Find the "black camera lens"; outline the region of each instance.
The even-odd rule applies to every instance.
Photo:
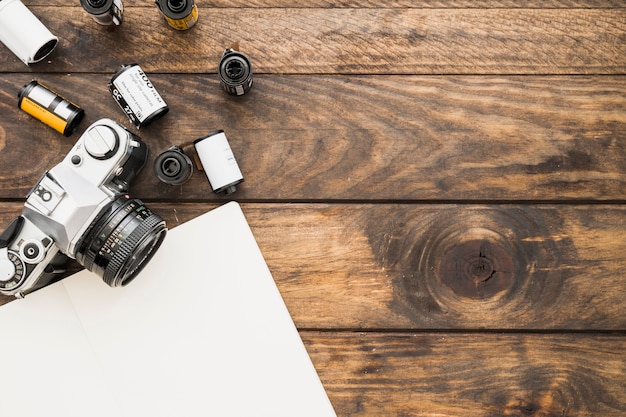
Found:
[[[120,196],[101,210],[99,214],[86,231],[78,245],[76,258],[81,265],[100,276],[111,287],[125,286],[132,281],[152,257],[162,242],[167,232],[165,221],[146,207],[140,200],[130,198],[126,196]]]

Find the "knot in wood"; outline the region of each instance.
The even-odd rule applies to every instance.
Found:
[[[481,240],[474,239],[460,242],[449,242],[450,246],[444,249],[438,259],[437,276],[438,280],[448,287],[458,296],[479,299],[494,297],[501,292],[507,290],[514,280],[514,261],[511,254],[498,242],[485,239]]]

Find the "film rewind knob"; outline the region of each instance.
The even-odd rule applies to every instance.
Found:
[[[102,160],[110,158],[115,154],[119,145],[119,139],[117,134],[114,130],[107,126],[102,125],[98,125],[89,130],[85,138],[85,149],[89,155],[96,159]]]

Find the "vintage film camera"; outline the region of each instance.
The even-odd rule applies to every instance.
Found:
[[[112,287],[123,286],[129,283],[150,260],[164,239],[167,231],[164,220],[149,210],[140,200],[132,198],[127,194],[130,182],[142,168],[147,158],[147,146],[136,136],[112,120],[102,119],[89,126],[62,162],[46,172],[29,193],[21,216],[14,220],[0,236],[0,293],[20,298],[59,279],[69,258],[75,259],[88,270],[95,273]]]

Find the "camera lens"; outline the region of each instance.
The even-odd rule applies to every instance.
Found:
[[[138,199],[132,199],[127,196],[121,196],[102,209],[89,227],[79,243],[76,258],[81,265],[100,276],[111,287],[125,286],[132,281],[152,257],[162,242],[167,231],[164,220],[152,212]]]

